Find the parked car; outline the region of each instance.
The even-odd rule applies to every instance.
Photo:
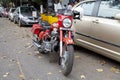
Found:
[[[80,46],[84,47],[91,50],[103,55],[120,62],[120,0],[86,0],[88,1],[84,1],[80,2],[72,8],[73,13],[74,15],[73,30],[75,30],[75,43]]]
[[[0,17],[2,17],[4,12],[4,9],[1,5],[0,7]]]
[[[13,14],[16,8],[10,8],[9,13],[8,11],[8,16],[9,20],[13,21]]]
[[[3,14],[4,17],[8,18],[8,16],[9,8],[5,8]]]
[[[32,25],[39,22],[39,16],[37,10],[32,6],[21,6],[17,8],[14,12],[13,19],[14,23],[18,23],[18,26],[22,27],[20,26],[24,25]]]

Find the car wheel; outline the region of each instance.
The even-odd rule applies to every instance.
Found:
[[[14,17],[13,22],[16,24],[15,18]]]
[[[18,26],[21,27],[22,26],[21,21],[22,20],[18,20]]]

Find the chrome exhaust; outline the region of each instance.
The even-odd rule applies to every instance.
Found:
[[[39,48],[42,46],[40,44],[39,45],[37,41],[33,40],[34,45]]]

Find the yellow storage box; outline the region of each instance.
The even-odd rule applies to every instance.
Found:
[[[55,15],[55,17],[51,16],[48,16],[48,23],[51,24],[58,21],[58,19]]]
[[[55,17],[49,15],[41,14],[42,20],[45,21],[46,21],[50,24],[51,24],[58,21],[58,19],[55,15]]]

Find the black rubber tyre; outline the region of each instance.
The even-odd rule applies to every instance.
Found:
[[[16,24],[15,18],[14,20],[13,18],[13,22]]]
[[[61,59],[61,63],[62,73],[66,76],[67,76],[71,73],[73,65],[74,59],[74,54],[73,45],[64,45],[63,48],[63,57]]]
[[[18,21],[18,26],[21,27],[22,27],[21,21],[19,19]]]

